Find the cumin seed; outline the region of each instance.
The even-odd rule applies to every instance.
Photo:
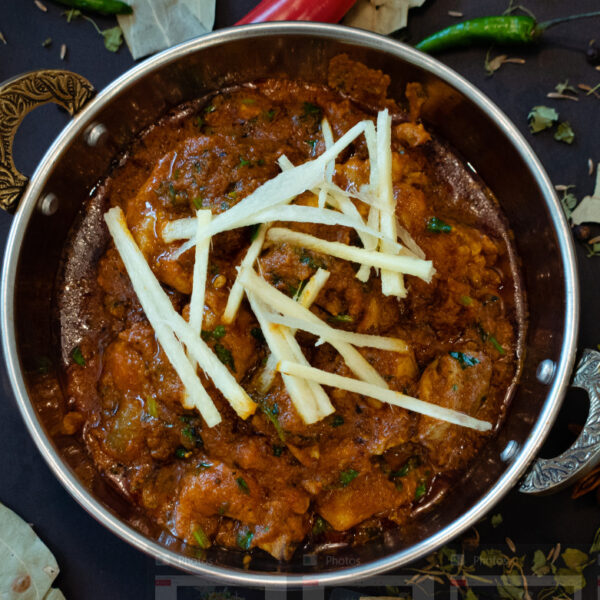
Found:
[[[38,9],[42,11],[43,12],[47,12],[48,10],[46,6],[39,0],[34,0],[34,2]]]

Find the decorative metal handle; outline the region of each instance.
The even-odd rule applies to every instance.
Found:
[[[14,164],[12,154],[13,141],[17,130],[26,115],[38,106],[53,102],[64,108],[73,116],[96,94],[93,86],[84,78],[74,73],[61,70],[41,70],[25,74],[9,80],[0,86],[0,208],[11,212],[15,210],[28,182],[28,178],[18,171]]]
[[[588,393],[590,401],[590,408],[587,420],[579,436],[573,445],[558,457],[551,459],[537,459],[529,470],[519,488],[521,492],[532,494],[540,494],[557,491],[569,485],[589,472],[600,462],[600,352],[586,349],[577,368],[573,382],[573,386],[585,389]]]

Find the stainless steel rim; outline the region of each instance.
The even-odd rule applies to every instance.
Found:
[[[538,452],[558,413],[575,359],[577,330],[579,322],[579,292],[574,247],[568,225],[547,174],[525,139],[502,111],[476,88],[448,67],[408,46],[382,36],[337,25],[289,22],[285,23],[270,23],[225,29],[182,44],[161,53],[125,73],[98,95],[63,131],[49,149],[33,176],[11,228],[3,266],[1,300],[2,346],[9,378],[23,418],[40,452],[57,477],[79,504],[96,519],[125,541],[168,564],[198,575],[240,585],[252,585],[273,587],[338,584],[367,577],[406,564],[431,552],[458,535],[486,514],[516,483]],[[294,574],[257,572],[223,568],[179,555],[159,545],[123,523],[90,495],[62,459],[45,433],[27,393],[16,348],[13,298],[20,247],[31,214],[56,161],[68,145],[122,89],[156,68],[178,60],[182,56],[216,45],[243,38],[250,38],[269,34],[286,35],[306,34],[354,43],[397,56],[432,73],[470,98],[490,115],[508,138],[512,139],[515,149],[529,166],[544,197],[557,233],[561,256],[565,269],[565,322],[561,356],[552,385],[534,428],[514,462],[480,501],[458,519],[434,535],[406,549],[369,563],[327,573]]]

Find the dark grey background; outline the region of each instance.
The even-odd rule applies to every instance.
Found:
[[[580,94],[579,102],[549,100],[545,96],[560,80],[595,85],[600,82],[600,73],[586,63],[584,53],[590,39],[600,39],[600,20],[574,22],[548,32],[540,46],[530,49],[509,49],[511,55],[526,58],[526,65],[506,65],[491,78],[484,72],[485,47],[443,54],[439,58],[470,80],[502,108],[527,137],[555,184],[575,184],[578,197],[592,193],[594,181],[588,174],[587,159],[600,160],[600,100]],[[115,537],[84,512],[54,478],[31,441],[20,417],[2,367],[2,390],[0,400],[0,500],[31,522],[57,557],[62,570],[57,582],[69,599],[155,598],[155,575],[169,571]],[[44,0],[49,12],[41,12],[31,0],[0,0],[0,28],[8,43],[0,46],[0,82],[28,70],[43,68],[67,68],[85,76],[100,90],[135,63],[124,45],[116,55],[108,52],[90,24],[81,20],[68,24],[61,14],[64,8]],[[495,530],[486,521],[478,527],[484,544],[506,547],[505,536],[512,538],[521,554],[540,548],[547,550],[555,543],[587,549],[600,522],[597,500],[591,496],[574,501],[569,491],[543,498],[527,498],[514,491],[493,511],[502,513],[505,522]],[[412,44],[431,32],[456,22],[447,12],[458,9],[468,18],[500,13],[506,8],[507,0],[428,0],[422,8],[411,10],[409,28],[396,36]],[[54,106],[44,107],[26,117],[15,143],[15,164],[29,176],[68,117]],[[596,347],[600,342],[598,302],[600,295],[600,257],[586,258],[582,247],[577,247],[582,291],[580,347]],[[527,131],[527,113],[537,103],[555,107],[572,125],[577,137],[572,147],[555,141],[549,131],[533,136]],[[574,438],[567,425],[584,421],[587,409],[586,396],[574,391],[568,394],[558,422],[542,454],[548,457],[563,450]],[[600,8],[599,0],[523,0],[540,20]],[[258,2],[251,0],[217,0],[216,28],[231,26]],[[585,598],[597,598],[598,567],[590,566]],[[0,214],[0,238],[4,243],[12,220],[7,214]],[[114,19],[97,18],[101,28],[113,27]],[[65,62],[58,58],[62,42],[69,46]],[[49,36],[54,42],[46,49],[41,44]],[[494,48],[492,55],[503,53],[504,49]]]

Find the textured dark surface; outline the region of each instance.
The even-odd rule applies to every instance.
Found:
[[[203,593],[180,590],[179,595],[157,595],[155,591],[167,591],[165,586],[155,587],[155,576],[170,580],[171,570],[156,565],[155,561],[120,541],[85,513],[55,479],[32,443],[20,416],[1,366],[0,419],[0,500],[30,521],[57,557],[61,570],[57,583],[69,598],[101,599],[110,598],[200,598]],[[547,33],[541,46],[531,49],[492,49],[492,56],[506,52],[526,59],[526,65],[506,65],[492,77],[487,76],[484,68],[485,48],[451,52],[438,57],[473,83],[499,105],[524,133],[555,184],[575,184],[578,198],[593,192],[594,179],[588,175],[588,158],[599,161],[600,100],[580,93],[578,102],[546,99],[546,95],[560,80],[595,85],[600,81],[600,73],[586,63],[584,53],[590,38],[600,39],[599,20],[570,23]],[[8,43],[0,46],[0,81],[32,69],[67,68],[87,77],[99,90],[135,64],[125,46],[116,55],[108,52],[90,24],[82,20],[68,24],[61,15],[63,8],[45,0],[49,12],[41,12],[31,0],[0,0],[0,28]],[[502,514],[505,522],[495,530],[485,521],[479,528],[482,544],[506,548],[506,535],[515,542],[519,555],[540,548],[548,551],[554,543],[587,549],[600,522],[600,510],[592,495],[573,501],[569,490],[553,496],[533,499],[512,491],[493,512]],[[467,18],[500,13],[506,8],[506,0],[428,0],[422,8],[411,11],[409,28],[397,36],[413,44],[425,35],[457,21],[447,11],[460,10]],[[50,143],[67,121],[67,116],[52,105],[31,113],[22,125],[15,143],[15,163],[25,174],[31,175]],[[577,248],[582,290],[582,316],[579,347],[595,347],[600,341],[600,322],[596,313],[600,294],[600,257],[587,258],[582,247]],[[551,133],[528,134],[526,117],[530,108],[538,103],[556,107],[563,120],[569,120],[577,136],[572,146],[553,141]],[[584,421],[588,404],[583,394],[571,391],[542,454],[547,457],[562,451],[574,439],[567,426]],[[526,4],[540,20],[598,8],[598,0],[530,0]],[[216,28],[229,27],[257,2],[251,0],[217,0]],[[600,567],[589,566],[584,598],[596,598]],[[12,217],[0,213],[2,254]],[[101,28],[113,27],[114,19],[98,18]],[[68,44],[66,61],[59,60],[61,43]],[[263,597],[259,594],[238,591],[240,597]],[[42,47],[42,42],[50,37],[53,41],[49,48]],[[349,597],[341,590],[336,590],[332,597]],[[493,587],[486,597],[498,597]]]

